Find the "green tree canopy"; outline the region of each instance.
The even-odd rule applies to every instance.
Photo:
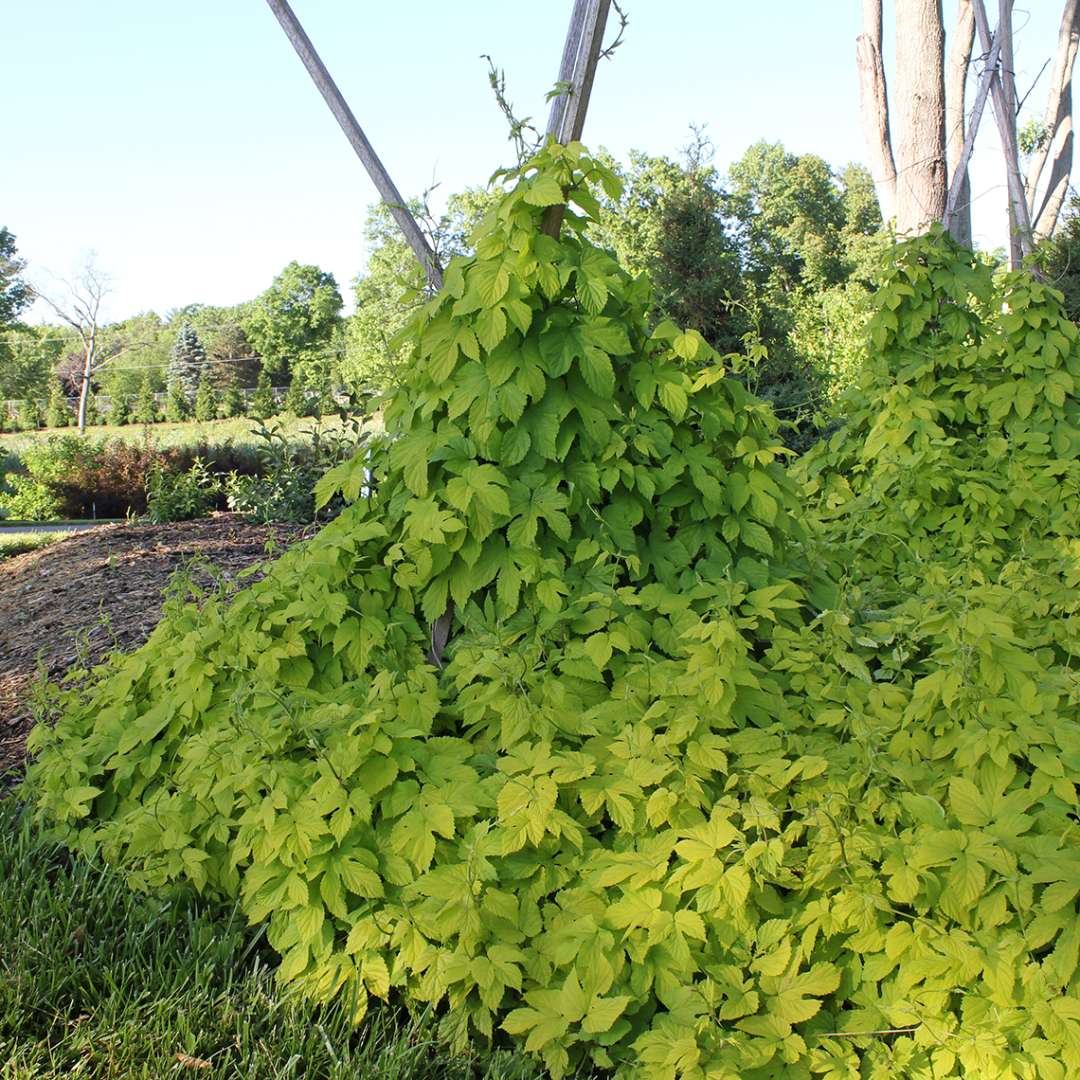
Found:
[[[14,235],[5,227],[0,227],[0,328],[11,324],[17,317],[33,300],[33,291],[29,284],[20,276],[25,266],[25,260],[18,257]]]
[[[599,242],[613,250],[622,265],[633,273],[648,272],[654,285],[657,314],[698,330],[713,347],[724,352],[734,351],[749,327],[744,310],[745,291],[741,274],[741,259],[736,238],[725,220],[725,197],[716,172],[700,152],[692,151],[685,164],[632,151],[629,167],[615,169],[624,186],[620,199],[606,201],[595,235]]]
[[[16,323],[0,329],[0,400],[7,400],[47,396],[50,378],[64,352],[65,344],[70,344],[70,335],[60,328],[47,326],[30,326]]]
[[[394,348],[392,341],[405,324],[411,312],[424,298],[424,281],[415,257],[385,205],[381,203],[370,208],[365,230],[368,252],[366,269],[353,282],[356,312],[347,322],[344,355],[340,368],[342,379],[349,386],[384,386],[390,383],[401,360],[400,350]],[[475,188],[449,196],[445,213],[436,217],[418,200],[409,206],[416,217],[427,220],[439,260],[444,263],[454,256],[470,252],[470,235],[498,194],[493,191]]]
[[[314,385],[323,369],[320,363],[331,349],[334,332],[339,323],[343,302],[334,276],[314,265],[293,261],[275,278],[273,284],[252,305],[243,326],[248,339],[262,357],[265,369],[279,382],[295,377]]]

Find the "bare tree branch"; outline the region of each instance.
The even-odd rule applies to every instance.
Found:
[[[994,34],[989,54],[985,59],[984,69],[980,77],[974,104],[958,159],[953,163],[954,171],[947,200],[943,223],[958,242],[971,247],[970,188],[967,172],[968,166],[992,81],[995,77],[1000,58],[1001,41],[999,29]]]

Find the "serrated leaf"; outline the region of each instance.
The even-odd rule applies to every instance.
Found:
[[[613,367],[609,355],[602,350],[591,346],[586,348],[584,354],[579,360],[579,368],[586,383],[593,392],[602,397],[608,397],[614,392],[615,382]]]
[[[525,190],[524,201],[531,205],[542,207],[564,204],[566,200],[561,186],[553,177],[541,175],[534,179]]]
[[[504,297],[509,286],[510,276],[507,266],[501,259],[478,260],[467,272],[468,288],[476,290],[484,308],[492,308]]]
[[[519,426],[515,426],[504,434],[501,447],[500,464],[505,468],[510,468],[520,463],[527,456],[531,443],[531,438],[527,430]]]
[[[609,1031],[625,1010],[631,999],[628,995],[619,995],[607,998],[595,998],[591,1003],[581,1025],[582,1030],[592,1035]]]

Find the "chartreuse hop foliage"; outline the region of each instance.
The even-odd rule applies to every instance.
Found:
[[[384,404],[387,441],[374,466],[365,456],[326,474],[319,495],[354,500],[341,515],[230,602],[174,608],[146,645],[65,698],[56,727],[37,727],[30,780],[42,811],[72,847],[124,865],[139,888],[181,881],[240,901],[283,957],[279,976],[320,1000],[342,995],[362,1017],[369,993],[446,1006],[443,1023],[460,1041],[502,1030],[522,1039],[556,1077],[590,1063],[630,1077],[1066,1077],[1080,1070],[1080,1004],[1075,996],[1078,928],[1076,654],[1080,575],[1076,536],[1079,348],[1052,295],[1018,275],[999,288],[937,236],[906,248],[878,296],[873,360],[853,398],[847,430],[801,465],[803,491],[784,467],[772,413],[729,377],[698,334],[646,323],[651,291],[585,238],[597,182],[612,196],[616,181],[578,145],[546,145],[478,229],[475,256],[452,261],[442,291],[418,310],[406,333],[412,355],[403,384]],[[454,627],[441,667],[429,660],[433,624],[449,611]],[[559,240],[542,231],[546,208],[570,202]]]

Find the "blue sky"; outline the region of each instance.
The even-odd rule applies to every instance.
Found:
[[[48,284],[47,271],[68,274],[91,250],[112,281],[108,318],[195,302],[226,304],[253,297],[292,259],[318,264],[336,275],[344,293],[364,262],[363,222],[375,191],[263,0],[188,0],[183,5],[130,0],[50,0],[46,3],[7,5],[0,22],[4,44],[5,166],[0,175],[0,223],[13,231],[34,279]],[[722,170],[756,139],[780,140],[792,151],[818,153],[836,166],[864,157],[858,113],[853,41],[859,30],[860,0],[624,0],[631,22],[623,48],[598,73],[584,138],[623,157],[632,148],[673,155],[687,142],[690,122],[706,125]],[[442,193],[481,183],[513,156],[479,54],[490,53],[507,72],[510,96],[520,114],[545,117],[544,93],[554,81],[571,0],[401,0],[397,5],[348,0],[293,0],[294,9],[400,189],[411,196],[438,180]],[[1017,0],[1018,85],[1022,92],[1055,45],[1059,0]],[[1003,243],[1004,187],[993,132],[987,133],[973,169],[977,237],[990,246]],[[1046,76],[1031,98],[1040,111]]]

